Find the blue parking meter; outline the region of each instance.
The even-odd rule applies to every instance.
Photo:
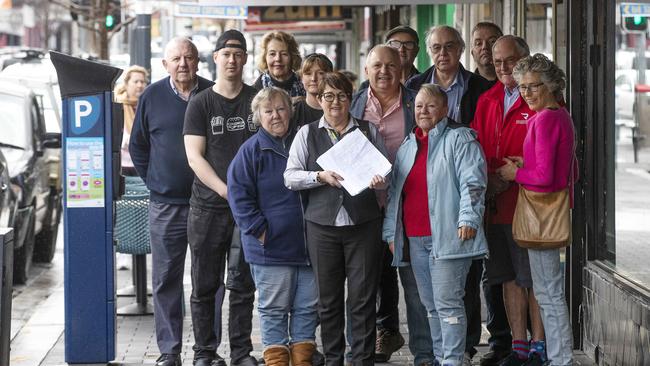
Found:
[[[113,202],[119,194],[119,152],[122,130],[121,108],[112,102],[113,85],[123,70],[109,66],[68,56],[60,53],[50,52],[52,62],[56,69],[63,101],[62,106],[64,209],[64,245],[65,359],[66,363],[105,363],[115,358],[116,317],[113,228],[114,208]]]

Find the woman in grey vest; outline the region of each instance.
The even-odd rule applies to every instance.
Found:
[[[352,84],[342,73],[334,72],[325,75],[319,85],[318,99],[324,113],[321,119],[304,126],[299,130],[290,149],[288,162],[284,175],[285,184],[289,189],[301,191],[309,256],[316,275],[316,281],[319,294],[319,311],[321,319],[321,336],[327,365],[342,365],[344,361],[345,346],[344,329],[344,287],[347,278],[349,304],[352,329],[352,363],[370,365],[374,363],[376,290],[382,253],[381,243],[381,212],[373,189],[384,189],[385,183],[383,177],[375,176],[370,183],[370,188],[355,196],[351,196],[341,186],[342,177],[332,171],[324,171],[316,162],[317,158],[352,131],[358,129],[386,156],[383,141],[376,128],[367,122],[352,118],[349,113],[352,91]]]

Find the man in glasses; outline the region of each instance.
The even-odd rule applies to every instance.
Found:
[[[485,261],[486,279],[486,287],[502,286],[503,295],[507,317],[512,332],[511,346],[490,338],[490,351],[481,359],[481,365],[523,365],[534,351],[543,356],[545,350],[544,335],[539,308],[532,291],[532,280],[527,250],[519,247],[512,238],[512,222],[518,194],[518,186],[501,180],[497,173],[498,168],[504,165],[503,158],[510,156],[521,156],[529,118],[535,114],[520,95],[517,83],[512,74],[514,67],[518,60],[529,55],[529,47],[521,37],[507,35],[498,39],[493,46],[493,61],[498,81],[494,86],[480,97],[471,127],[476,130],[488,164],[488,187],[486,195],[486,233],[490,255]],[[527,316],[530,312],[533,342],[529,344],[527,338]]]
[[[474,72],[482,76],[486,79],[494,82],[497,78],[492,60],[492,47],[496,40],[503,35],[502,31],[498,25],[490,22],[480,22],[476,24],[471,33],[472,37],[471,52],[474,61],[478,68]]]
[[[422,84],[431,83],[439,85],[447,95],[448,117],[453,120],[468,126],[473,119],[479,96],[491,87],[492,83],[481,76],[465,69],[459,61],[465,48],[465,43],[460,34],[455,28],[444,25],[432,27],[428,32],[426,39],[427,51],[434,66],[407,81],[406,87],[415,90],[419,90]],[[475,347],[479,344],[481,333],[480,284],[483,264],[483,260],[474,260],[471,266],[466,280],[464,301],[467,315],[467,335],[464,365],[471,364],[471,359],[477,351]]]
[[[408,80],[406,87],[415,90],[419,90],[422,84],[429,83],[437,84],[446,92],[448,99],[448,117],[457,122],[467,125],[472,121],[479,96],[485,91],[491,87],[491,83],[484,78],[465,69],[459,61],[465,48],[465,43],[460,34],[455,28],[444,25],[432,27],[428,32],[426,39],[427,51],[431,59],[433,66]]]
[[[364,86],[353,96],[350,114],[355,118],[368,121],[376,126],[383,138],[390,163],[394,162],[397,151],[401,143],[414,126],[414,101],[416,93],[404,87],[400,80],[404,70],[404,63],[401,54],[405,47],[397,48],[385,44],[376,46],[370,51],[366,60],[365,69],[368,85]],[[399,295],[396,268],[392,266],[393,256],[387,244],[383,243],[384,251],[377,297],[377,340],[375,346],[375,362],[388,362],[392,354],[403,346],[405,341],[399,331],[399,313],[398,309]],[[398,268],[405,294],[407,319],[410,337],[409,347],[414,357],[416,366],[433,363],[432,345],[426,311],[420,301],[414,276],[410,266]],[[380,207],[385,206],[386,196],[379,194]],[[402,42],[414,42],[412,36],[407,34],[408,38],[401,36]],[[411,66],[413,58],[409,55]]]
[[[492,285],[488,284],[486,271],[484,265],[482,276],[482,285],[487,311],[486,327],[490,335],[488,341],[490,345],[490,351],[481,358],[481,365],[491,365],[507,356],[510,352],[512,338],[504,306],[503,293],[501,284]],[[495,83],[497,78],[493,61],[493,46],[497,39],[503,35],[499,26],[490,22],[480,22],[476,24],[471,33],[472,37],[471,52],[472,56],[477,67],[474,72]]]
[[[385,44],[398,50],[399,52],[401,67],[401,76],[400,80],[404,85],[407,80],[416,75],[420,73],[419,72],[413,63],[419,52],[419,38],[417,32],[409,26],[404,25],[400,25],[388,31],[385,36]]]

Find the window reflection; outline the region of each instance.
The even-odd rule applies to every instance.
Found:
[[[626,277],[650,289],[650,246],[647,239],[650,234],[650,86],[650,74],[647,69],[646,53],[648,41],[647,32],[639,33],[626,33],[620,25],[622,4],[618,4],[616,17],[618,23],[616,41],[616,70],[614,86],[615,94],[615,116],[614,121],[616,150],[615,155],[615,240],[610,241],[606,249],[598,253],[598,257],[610,265]],[[641,135],[646,135],[646,139],[641,139]]]

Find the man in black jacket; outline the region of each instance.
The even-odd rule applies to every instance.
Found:
[[[480,95],[491,87],[493,83],[480,76],[465,69],[459,61],[465,48],[465,43],[458,31],[452,27],[443,25],[432,27],[427,34],[426,40],[427,50],[434,65],[422,73],[413,77],[407,82],[406,87],[415,90],[419,90],[422,84],[431,83],[437,84],[446,92],[448,99],[448,117],[458,122],[468,126],[473,119],[478,99]],[[471,359],[477,351],[475,347],[480,342],[481,330],[481,317],[480,284],[482,269],[482,260],[474,260],[466,280],[464,301],[467,315],[467,334],[465,358],[463,364],[471,364]]]
[[[446,93],[448,97],[448,116],[457,122],[467,125],[472,121],[479,96],[493,84],[484,78],[465,69],[459,61],[465,48],[465,43],[457,29],[444,25],[431,28],[427,34],[426,41],[427,51],[434,65],[422,73],[413,77],[407,81],[406,87],[418,91],[422,84],[429,83],[438,84]]]

